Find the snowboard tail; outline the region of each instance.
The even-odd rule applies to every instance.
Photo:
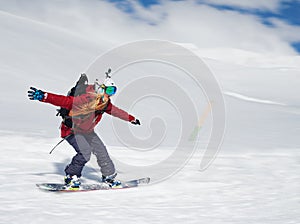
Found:
[[[141,185],[145,185],[149,183],[150,182],[150,178],[148,177],[144,177],[146,178],[142,178],[128,181],[121,182],[121,185],[120,185],[116,187],[111,187],[107,184],[106,183],[88,184],[81,184],[79,188],[68,188],[65,184],[53,183],[46,183],[36,184],[37,187],[42,190],[56,192],[71,192],[84,191],[105,190],[112,190],[130,188],[137,187]]]

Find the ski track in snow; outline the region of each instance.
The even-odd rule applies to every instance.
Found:
[[[287,105],[282,103],[276,102],[270,100],[260,99],[252,97],[247,96],[237,93],[225,91],[224,94],[231,97],[241,100],[243,100],[249,102],[264,104],[274,105],[283,106],[287,106]]]

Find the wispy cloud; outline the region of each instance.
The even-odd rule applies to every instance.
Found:
[[[165,39],[178,42],[192,43],[201,48],[236,48],[251,51],[272,54],[296,54],[296,50],[292,46],[293,43],[300,42],[299,27],[288,24],[282,20],[276,19],[269,19],[273,26],[266,25],[260,17],[254,14],[245,13],[238,10],[223,10],[214,6],[221,5],[243,8],[241,9],[266,10],[274,13],[278,11],[282,3],[289,0],[246,0],[242,1],[234,0],[168,1],[161,1],[157,4],[150,5],[146,7],[142,6],[138,1],[127,0],[122,3],[118,1],[102,1],[92,0],[82,1],[76,0],[50,1],[46,2],[42,1],[32,0],[25,3],[20,0],[14,0],[10,1],[0,0],[0,10],[6,11],[19,16],[23,16],[44,23],[50,24],[77,34],[94,42],[99,42],[104,41],[109,42],[113,45],[140,39]]]
[[[211,0],[200,0],[199,2],[215,5],[223,6],[236,7],[243,9],[252,10],[259,10],[263,11],[263,10],[267,11],[278,12],[282,3],[283,2],[288,0],[262,0],[264,1],[258,0]]]

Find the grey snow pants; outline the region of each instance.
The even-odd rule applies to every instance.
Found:
[[[101,140],[95,132],[90,133],[82,134],[74,134],[70,136],[66,139],[70,145],[74,148],[77,154],[73,157],[71,162],[65,169],[66,174],[71,176],[76,175],[81,178],[81,173],[84,166],[90,159],[92,152],[96,156],[98,165],[99,165],[102,175],[106,176],[111,175],[115,173],[115,168],[113,163],[108,154],[107,150],[105,146]]]

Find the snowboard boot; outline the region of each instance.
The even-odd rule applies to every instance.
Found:
[[[80,186],[81,183],[79,178],[75,175],[71,176],[72,175],[68,175],[64,177],[65,184],[68,189],[71,190],[78,190]]]
[[[115,179],[115,178],[117,175],[117,173],[107,176],[102,175],[102,182],[108,184],[109,186],[109,187],[113,188],[117,188],[121,187],[121,183],[120,181]]]

